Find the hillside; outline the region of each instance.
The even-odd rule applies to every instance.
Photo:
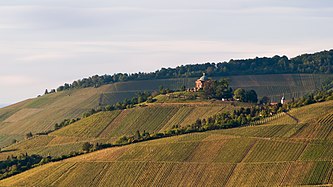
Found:
[[[332,115],[333,101],[327,101],[292,110],[273,119],[269,120],[263,125],[211,131],[184,135],[143,142],[120,147],[109,148],[57,162],[47,164],[9,178],[0,181],[0,186],[48,186],[52,185],[61,186],[141,186],[162,185],[185,186],[285,186],[312,185],[333,185],[333,167],[332,163],[333,157],[333,126]]]
[[[121,101],[125,98],[130,98],[140,91],[151,90],[157,90],[161,85],[166,88],[177,89],[184,85],[187,87],[194,87],[195,78],[166,79],[122,82],[106,85],[96,88],[90,88],[76,89],[54,93],[31,99],[0,109],[0,138],[4,141],[0,141],[0,146],[8,145],[14,139],[20,140],[27,132],[37,133],[54,129],[54,124],[63,120],[63,119],[81,117],[82,114],[88,110],[103,105],[112,104]],[[269,96],[276,101],[284,94],[288,98],[301,96],[308,92],[320,87],[321,83],[332,75],[297,74],[281,75],[258,75],[234,76],[228,77],[231,82],[231,86],[235,88],[241,87],[247,89],[252,89],[256,90],[259,96]],[[222,77],[214,77],[214,79],[219,79]]]
[[[201,64],[190,64],[178,66],[174,68],[162,68],[154,72],[122,73],[118,73],[111,75],[96,75],[78,80],[75,81],[70,84],[66,83],[56,89],[59,91],[68,90],[75,88],[79,88],[94,87],[117,82],[121,82],[133,80],[144,80],[176,78],[196,78],[201,76],[204,71],[209,76],[213,77],[239,75],[257,75],[280,74],[298,74],[302,73],[311,74],[329,74],[333,73],[331,66],[333,62],[333,50],[325,50],[323,51],[311,54],[305,54],[289,59],[288,57],[276,55],[272,57],[258,57],[250,59],[232,59],[227,62],[211,63],[209,62]]]
[[[173,103],[159,104],[150,104],[149,106],[132,108],[120,111],[102,112],[92,115],[77,122],[55,131],[47,135],[36,136],[33,138],[19,142],[3,149],[4,152],[0,152],[0,160],[6,159],[10,155],[17,155],[21,153],[37,154],[45,156],[58,156],[67,155],[75,151],[81,151],[84,142],[112,143],[120,137],[124,135],[130,135],[135,134],[137,130],[151,132],[163,132],[170,129],[174,125],[185,126],[193,124],[198,118],[205,119],[218,113],[224,111],[230,111],[242,107],[248,106],[251,104],[239,103],[207,102],[197,102],[194,104],[190,103],[184,104]]]

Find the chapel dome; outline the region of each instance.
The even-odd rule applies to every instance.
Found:
[[[202,78],[201,76],[199,80],[202,81],[207,81],[208,79],[208,78],[205,74],[204,72]]]

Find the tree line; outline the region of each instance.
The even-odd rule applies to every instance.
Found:
[[[290,59],[285,56],[275,56],[270,58],[266,57],[250,59],[236,60],[231,59],[229,62],[221,62],[217,63],[209,62],[202,64],[181,65],[175,68],[162,68],[154,72],[146,73],[142,72],[127,74],[129,73],[118,73],[111,75],[95,75],[88,78],[84,78],[73,82],[70,84],[67,83],[57,88],[57,91],[60,91],[78,88],[94,87],[98,87],[102,85],[133,80],[142,80],[163,79],[170,78],[193,77],[198,77],[202,75],[202,72],[206,72],[207,76],[224,76],[237,75],[260,74],[271,74],[294,73],[305,73],[328,74],[333,73],[332,64],[333,66],[333,50],[325,51],[312,54],[304,54]]]
[[[0,161],[0,180],[8,177],[22,172],[32,168],[35,165],[41,163],[43,157],[38,155],[29,155],[26,153],[27,154],[22,154],[18,156],[8,156],[6,160],[2,161]]]

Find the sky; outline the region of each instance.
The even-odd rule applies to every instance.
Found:
[[[163,67],[174,67],[184,64],[227,61],[231,59],[251,58],[264,56],[285,55],[292,57],[304,53],[312,53],[318,51],[331,49],[333,41],[333,0],[196,0],[71,0],[0,0],[0,107],[42,94],[46,88],[55,88],[64,83],[98,74],[112,74],[118,72],[147,72],[154,71]]]

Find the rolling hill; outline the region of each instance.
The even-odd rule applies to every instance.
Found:
[[[194,87],[195,78],[180,78],[176,79],[169,79],[147,80],[122,82],[106,85],[96,88],[87,88],[58,92],[31,99],[0,109],[0,137],[2,141],[0,141],[0,146],[4,146],[10,144],[14,139],[21,140],[27,132],[37,133],[54,129],[54,124],[68,118],[74,118],[79,117],[88,110],[103,105],[112,104],[127,98],[133,97],[138,91],[153,90],[157,90],[161,85],[166,88],[177,89],[184,85],[187,87]],[[231,82],[231,86],[235,88],[241,87],[247,89],[252,89],[256,90],[259,96],[270,96],[275,102],[284,94],[288,98],[301,96],[308,92],[320,87],[321,83],[332,75],[298,74],[275,74],[273,75],[254,75],[234,76],[228,77]],[[214,79],[219,79],[222,77],[214,77]]]
[[[292,186],[307,185],[328,186],[333,184],[333,120],[332,116],[333,100],[302,107],[269,119],[262,125],[242,127],[231,129],[219,130],[188,134],[105,149],[57,162],[50,163],[0,181],[0,186],[106,186],[161,186],[165,185],[180,186]],[[76,127],[82,125],[72,124],[68,131],[82,138],[81,134],[85,132]],[[55,138],[49,140],[35,142],[52,142]],[[59,135],[66,132],[56,131]],[[115,116],[115,113],[105,115]],[[51,138],[44,136],[45,140]],[[88,132],[86,136],[91,136]]]

